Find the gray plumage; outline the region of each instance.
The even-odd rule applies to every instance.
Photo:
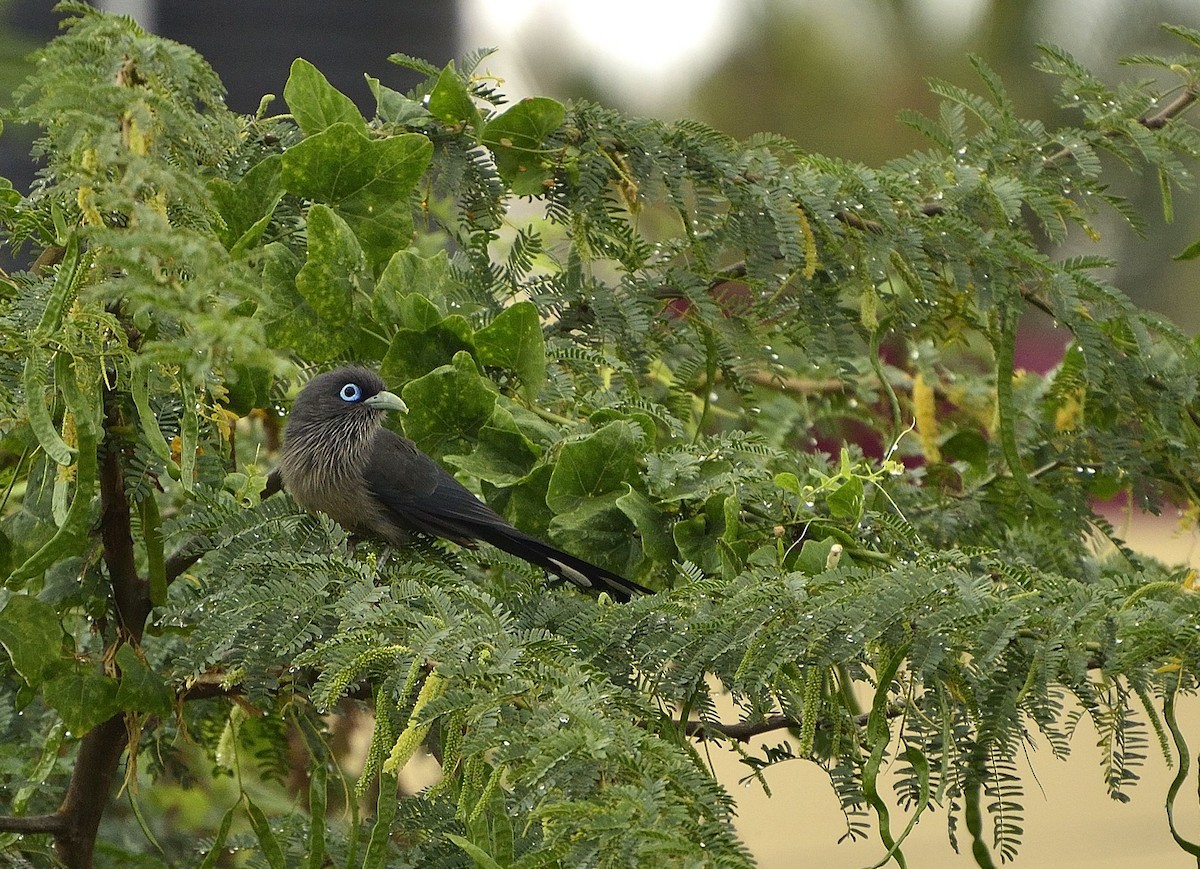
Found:
[[[607,592],[612,598],[623,601],[649,590],[612,572],[564,552],[514,528],[408,440],[381,426],[388,410],[407,411],[402,399],[388,391],[375,371],[351,366],[316,376],[300,391],[286,426],[281,462],[267,493],[281,484],[305,509],[324,512],[349,531],[400,546],[410,541],[413,531],[470,546],[480,539],[584,588]]]

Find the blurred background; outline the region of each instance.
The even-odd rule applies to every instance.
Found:
[[[902,107],[937,113],[925,81],[939,77],[974,90],[980,87],[965,58],[972,52],[1001,74],[1020,112],[1053,126],[1078,122],[1054,108],[1057,81],[1032,69],[1039,41],[1062,45],[1109,83],[1151,71],[1120,68],[1117,58],[1134,53],[1180,54],[1184,46],[1158,29],[1164,21],[1200,29],[1200,2],[1189,0],[548,0],[361,0],[352,4],[315,0],[204,0],[106,0],[97,6],[132,16],[148,29],[193,46],[205,56],[225,82],[233,109],[252,113],[265,93],[281,94],[293,58],[305,56],[370,114],[373,105],[362,75],[366,71],[399,90],[415,85],[416,77],[385,59],[397,50],[441,65],[478,47],[499,49],[482,67],[504,81],[501,89],[513,99],[536,94],[565,99],[584,97],[638,114],[699,119],[740,138],[761,130],[786,134],[807,150],[875,166],[927,144],[894,119]],[[1071,764],[1057,763],[1044,751],[1026,785],[1026,843],[1017,865],[1037,867],[1195,866],[1170,840],[1161,806],[1169,775],[1161,757],[1149,757],[1146,779],[1127,806],[1106,798],[1097,755],[1083,723]],[[1200,236],[1200,212],[1194,192],[1176,196],[1174,224],[1163,222],[1156,179],[1114,174],[1115,184],[1149,218],[1144,240],[1109,212],[1095,215],[1100,244],[1075,239],[1054,256],[1086,251],[1113,257],[1120,265],[1108,278],[1142,306],[1161,312],[1189,334],[1200,332],[1200,261],[1178,262],[1170,258]],[[812,765],[792,762],[767,772],[775,797],[768,800],[757,785],[742,789],[737,759],[712,752],[722,779],[739,800],[743,835],[766,869],[796,866],[845,867],[868,865],[883,856],[878,842],[839,847],[841,820],[832,791]],[[26,74],[26,54],[56,34],[58,17],[47,0],[0,0],[0,107]],[[1134,544],[1169,561],[1200,563],[1195,533],[1180,537],[1171,521],[1147,522],[1132,517],[1118,524]],[[939,811],[920,824],[907,853],[914,868],[967,866],[971,858],[954,855],[946,842],[944,816]],[[33,173],[27,154],[33,132],[9,126],[0,139],[0,174],[25,190]],[[1062,343],[1056,338],[1043,355],[1035,341],[1025,341],[1026,364],[1049,368]],[[1200,836],[1200,814],[1193,803],[1179,820],[1184,830]],[[1200,715],[1192,714],[1193,732],[1200,730]]]

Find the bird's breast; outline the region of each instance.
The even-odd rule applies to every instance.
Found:
[[[349,531],[368,531],[374,525],[376,509],[367,487],[363,472],[366,462],[365,450],[331,450],[326,443],[308,444],[297,440],[286,445],[280,465],[284,486],[296,501],[307,510],[324,512]]]

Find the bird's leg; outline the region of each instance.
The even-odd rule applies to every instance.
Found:
[[[376,563],[375,573],[377,577],[382,575],[382,572],[387,561],[392,553],[393,549],[392,544],[385,544]]]

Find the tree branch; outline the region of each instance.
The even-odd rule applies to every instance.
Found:
[[[104,561],[108,569],[113,595],[114,604],[120,625],[127,635],[135,641],[140,641],[151,606],[147,582],[138,574],[133,540],[129,505],[125,492],[120,448],[107,436],[102,446],[104,454],[100,469],[101,512],[100,525]],[[120,424],[119,412],[105,391],[106,427],[110,432]]]
[[[800,728],[802,724],[801,720],[780,714],[770,716],[758,722],[743,722],[731,723],[690,720],[684,723],[685,734],[703,740],[715,734],[741,742],[745,742],[754,737],[772,731],[784,729]]]
[[[128,741],[123,713],[118,713],[88,732],[82,739],[66,795],[56,814],[62,819],[62,826],[55,831],[55,852],[59,860],[70,869],[91,869],[98,828],[115,781],[119,762]]]
[[[139,643],[151,606],[147,582],[138,574],[132,532],[129,502],[125,492],[121,445],[115,434],[123,425],[120,402],[113,391],[105,388],[103,398],[105,417],[105,436],[100,448],[103,452],[100,471],[102,557],[108,570],[114,605],[123,638]],[[123,713],[118,713],[88,732],[82,739],[66,794],[57,814],[63,823],[55,832],[55,852],[61,862],[72,869],[91,869],[96,836],[115,781],[121,757],[129,741]]]
[[[57,833],[65,829],[65,819],[60,813],[22,816],[0,816],[0,832],[10,832],[32,834]]]
[[[175,581],[183,573],[198,561],[207,551],[198,537],[193,537],[185,542],[173,553],[166,559],[164,569],[166,580],[168,585]]]
[[[1162,107],[1159,111],[1152,114],[1143,116],[1138,122],[1150,129],[1161,129],[1171,120],[1179,115],[1200,97],[1200,85],[1191,84],[1180,92],[1173,100]]]
[[[801,720],[782,714],[768,716],[761,721],[729,723],[694,720],[684,721],[684,729],[686,734],[702,740],[709,738],[712,733],[741,742],[747,741],[753,737],[777,730],[799,728],[803,725]],[[866,727],[870,717],[870,713],[864,713],[853,718],[857,727]],[[899,716],[903,711],[900,707],[892,706],[887,709],[886,718],[891,719]],[[827,730],[833,728],[829,721],[818,721],[817,730]]]
[[[1137,122],[1148,129],[1155,130],[1161,129],[1195,102],[1200,94],[1197,85],[1193,84],[1186,87],[1173,99],[1154,113],[1140,117]],[[1050,168],[1068,157],[1072,156],[1072,149],[1065,147],[1044,159],[1043,166]],[[1115,138],[1121,134],[1119,130],[1111,130],[1105,133],[1105,138]]]
[[[237,696],[244,694],[244,690],[240,684],[227,684],[225,673],[215,673],[205,673],[178,690],[177,699],[181,701],[186,701]]]
[[[1200,98],[1200,85],[1190,85],[1185,88],[1172,100],[1153,113],[1139,118],[1138,123],[1150,130],[1160,130]],[[877,233],[883,232],[883,225],[877,221],[864,218],[852,211],[843,211],[836,213],[835,218],[847,226],[862,231]],[[937,216],[945,213],[944,203],[930,201],[922,204],[917,212],[926,217]],[[1072,155],[1071,148],[1064,147],[1044,159],[1043,164],[1046,168],[1051,168]],[[1114,138],[1120,135],[1120,131],[1112,130],[1105,133],[1106,138]]]

